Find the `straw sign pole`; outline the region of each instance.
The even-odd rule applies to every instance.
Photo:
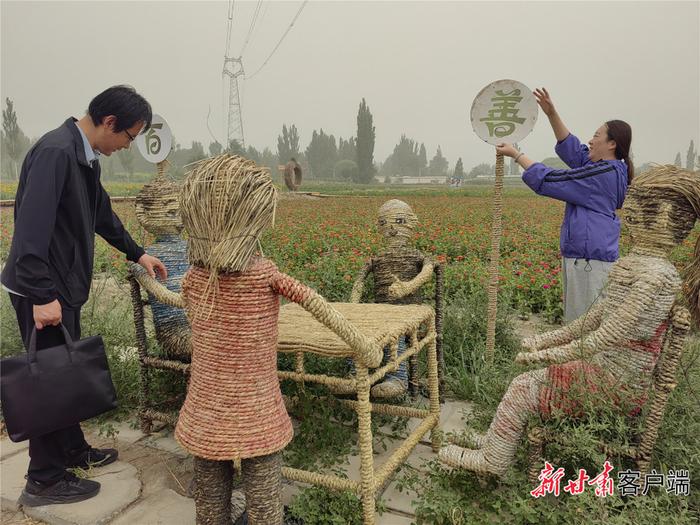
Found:
[[[513,80],[503,79],[491,83],[479,92],[473,101],[470,116],[473,129],[479,138],[492,145],[504,142],[516,143],[528,135],[532,130],[537,118],[537,102],[528,87],[521,83]],[[486,362],[492,363],[494,359],[500,255],[500,241],[502,233],[502,197],[504,178],[504,155],[496,153],[495,180],[492,209],[493,220],[491,235],[491,249],[489,263],[489,268],[486,345],[484,356]]]
[[[499,277],[500,243],[502,232],[502,197],[504,170],[504,159],[502,154],[496,154],[495,183],[493,196],[492,211],[493,218],[491,234],[491,248],[489,268],[488,297],[486,349],[485,356],[486,361],[490,363],[493,359],[495,344],[495,333],[497,313],[497,304]]]

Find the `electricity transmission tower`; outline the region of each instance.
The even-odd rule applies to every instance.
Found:
[[[234,139],[243,147],[245,147],[242,119],[242,113],[239,92],[238,77],[244,74],[242,57],[234,58],[228,56],[228,53],[224,59],[224,63],[222,76],[229,76],[228,118],[227,135],[227,143],[224,147],[228,147]]]
[[[229,55],[233,21],[234,9],[234,0],[229,0],[228,11],[227,33],[222,78],[229,76],[228,109],[227,113],[228,117],[226,138],[227,142],[223,148],[229,148],[234,139],[243,147],[245,147],[243,130],[241,106],[238,81],[238,77],[244,74],[242,56],[234,58]]]

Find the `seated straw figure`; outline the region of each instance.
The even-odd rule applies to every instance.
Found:
[[[163,172],[159,170],[155,178],[144,186],[137,196],[135,205],[137,218],[144,229],[155,237],[155,242],[146,248],[147,253],[159,258],[168,267],[168,277],[164,284],[171,291],[179,293],[181,289],[181,282],[188,268],[187,255],[187,243],[180,235],[183,227],[179,211],[178,197],[180,190],[179,186],[164,177]],[[190,327],[184,310],[160,302],[149,293],[149,300],[153,316],[156,338],[168,358],[189,362],[191,353],[190,344]]]
[[[555,407],[573,415],[581,409],[573,392],[594,392],[619,406],[622,397],[635,408],[633,416],[646,401],[654,370],[661,351],[666,331],[688,322],[687,309],[675,303],[682,284],[678,272],[668,258],[670,251],[687,238],[700,214],[700,175],[670,166],[660,166],[638,176],[630,188],[623,210],[631,241],[631,251],[615,264],[609,276],[606,296],[586,314],[563,328],[525,339],[522,344],[527,350],[516,355],[516,362],[523,364],[547,363],[550,367],[522,373],[513,380],[498,407],[494,419],[485,435],[474,434],[470,436],[474,450],[452,445],[445,446],[439,453],[440,460],[450,466],[503,476],[513,463],[516,450],[530,416],[537,415],[546,418]],[[699,239],[685,287],[694,319],[698,321],[700,310],[698,300],[700,289],[700,243]]]
[[[188,256],[191,265],[183,281],[181,294],[173,293],[143,272],[135,272],[139,283],[162,302],[184,308],[191,323],[192,357],[191,375],[186,398],[176,426],[175,437],[181,445],[195,456],[195,505],[198,524],[230,523],[233,461],[240,458],[249,524],[277,525],[283,522],[281,499],[281,452],[293,437],[291,421],[285,409],[277,376],[277,348],[279,295],[298,303],[359,353],[357,357],[369,366],[377,366],[381,360],[381,352],[320,296],[311,289],[278,270],[273,262],[256,254],[261,233],[273,223],[277,192],[267,171],[240,157],[222,155],[196,163],[186,178],[180,197],[181,216],[188,235]]]
[[[374,279],[374,299],[376,303],[401,304],[422,304],[421,287],[431,279],[434,269],[434,265],[431,259],[409,245],[413,233],[418,220],[410,206],[402,201],[393,199],[386,202],[380,207],[378,217],[378,228],[386,243],[385,249],[376,256],[367,261],[356,278],[351,294],[350,302],[359,303],[362,297],[365,281],[371,273]],[[395,372],[389,372],[384,380],[371,388],[371,395],[375,398],[390,398],[405,394],[408,385],[407,361],[403,361]],[[398,344],[398,356],[402,355],[406,348],[406,338],[400,338]],[[384,348],[384,359],[389,360],[390,348]],[[342,391],[336,386],[335,393],[346,394],[351,392]],[[355,372],[351,362],[351,372]]]

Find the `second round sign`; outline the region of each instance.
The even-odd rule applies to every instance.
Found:
[[[135,141],[139,151],[146,160],[152,163],[158,163],[166,159],[172,147],[172,135],[169,127],[166,121],[159,115],[153,114],[152,122],[150,128],[136,137]]]

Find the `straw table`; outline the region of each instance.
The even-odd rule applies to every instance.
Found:
[[[388,362],[371,371],[355,356],[355,351],[337,335],[314,319],[311,314],[295,304],[284,305],[280,310],[279,323],[278,352],[295,354],[295,371],[278,371],[279,378],[303,382],[314,382],[331,386],[341,384],[349,386],[357,393],[357,400],[342,400],[356,410],[358,417],[358,434],[360,457],[360,479],[356,480],[285,467],[281,471],[287,479],[339,490],[352,490],[362,499],[364,524],[375,524],[375,497],[385,486],[391,476],[406,459],[423,436],[430,430],[432,448],[436,453],[440,445],[438,427],[440,415],[435,320],[434,309],[424,305],[405,305],[332,303],[333,307],[377,345],[379,351],[388,346],[391,350]],[[370,403],[370,388],[390,371],[398,369],[399,363],[423,351],[427,352],[427,368],[429,399],[429,409],[422,409],[408,406]],[[382,414],[422,419],[421,423],[405,440],[383,465],[374,465],[371,420],[371,412]],[[304,356],[307,352],[325,356],[344,358],[349,357],[355,359],[356,375],[348,378],[306,373],[304,366]],[[407,350],[398,358],[398,339],[405,335],[407,342]]]

